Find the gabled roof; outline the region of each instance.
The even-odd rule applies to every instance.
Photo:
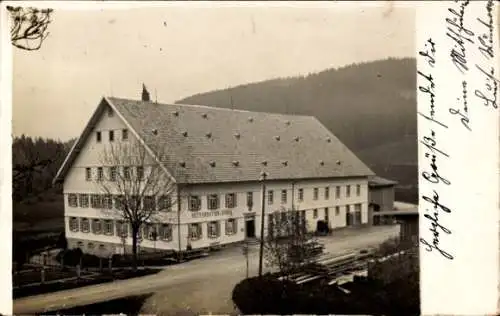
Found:
[[[165,157],[164,166],[178,183],[201,183],[255,181],[260,179],[262,170],[266,172],[268,180],[279,179],[298,179],[369,176],[374,173],[313,116],[288,115],[260,112],[254,112],[196,105],[162,104],[109,97],[102,100],[112,107],[139,138],[155,153],[157,146],[161,146]],[[72,160],[70,156],[76,154],[78,145],[84,143],[79,140],[69,154],[57,177],[62,179]]]

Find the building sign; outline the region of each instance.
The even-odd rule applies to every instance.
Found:
[[[224,216],[232,216],[232,210],[224,210],[220,211],[216,211],[200,212],[192,212],[192,217],[195,218],[209,217]]]

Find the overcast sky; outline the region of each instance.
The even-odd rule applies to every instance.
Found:
[[[56,9],[49,27],[50,34],[40,51],[28,52],[14,49],[13,133],[54,138],[64,140],[78,136],[103,95],[139,99],[142,81],[146,84],[154,99],[155,91],[159,102],[172,102],[197,93],[279,77],[305,74],[353,63],[395,57],[411,57],[415,55],[415,9],[408,7],[391,6],[381,1],[366,4],[326,3],[322,8],[286,7],[213,7],[196,8],[192,7],[138,8],[126,10],[70,10]]]

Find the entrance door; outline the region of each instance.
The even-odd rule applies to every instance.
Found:
[[[255,221],[256,220],[253,219],[245,221],[246,237],[247,238],[254,238],[255,236]]]

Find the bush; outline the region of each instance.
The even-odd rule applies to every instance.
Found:
[[[76,266],[76,265],[80,264],[80,260],[81,258],[83,262],[83,258],[84,254],[80,248],[74,248],[76,249],[61,250],[56,256],[56,260],[61,264],[64,260],[64,265],[67,266]]]

